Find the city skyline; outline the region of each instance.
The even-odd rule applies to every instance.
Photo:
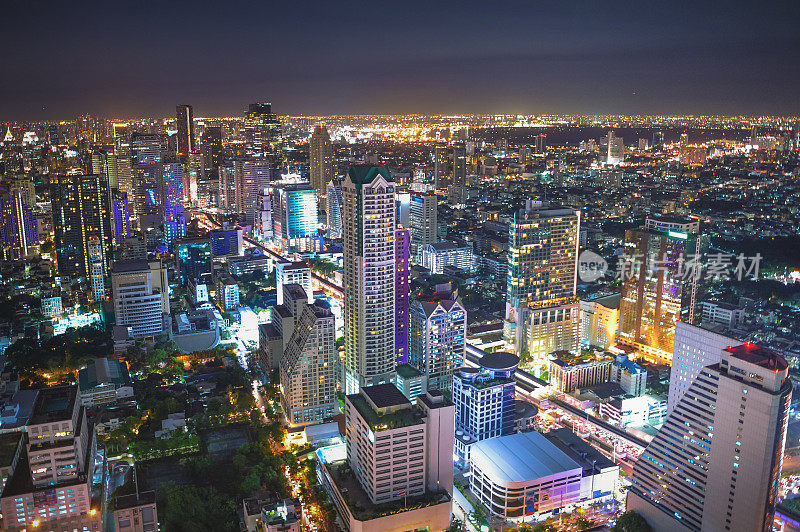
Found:
[[[243,102],[267,99],[281,103],[280,114],[421,113],[510,113],[585,112],[736,114],[798,114],[800,103],[794,93],[800,74],[792,59],[800,44],[794,26],[800,7],[794,2],[777,2],[763,6],[742,2],[727,3],[724,10],[709,1],[683,8],[627,4],[606,10],[589,1],[567,5],[502,2],[487,13],[476,5],[420,4],[411,9],[354,2],[332,5],[320,3],[311,6],[235,4],[233,8],[180,3],[153,5],[143,14],[132,4],[116,4],[95,10],[52,5],[45,9],[30,10],[19,1],[8,6],[0,31],[7,43],[26,43],[6,58],[5,81],[0,88],[0,120],[61,119],[85,113],[109,116],[174,115],[174,102],[191,101],[200,115],[240,115]],[[30,39],[30,27],[38,27],[37,39]],[[377,37],[365,37],[375,27]]]

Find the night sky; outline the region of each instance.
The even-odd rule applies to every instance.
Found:
[[[544,2],[537,0],[462,2],[425,1],[369,2],[329,1],[241,1],[199,2],[159,1],[117,2],[5,0],[0,11],[0,120],[67,119],[86,112],[111,117],[174,115],[175,103],[193,103],[196,116],[240,116],[250,101],[271,101],[278,114],[457,113],[595,113],[800,114],[800,1],[655,2],[649,1]]]

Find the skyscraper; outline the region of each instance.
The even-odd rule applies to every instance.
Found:
[[[105,280],[106,276],[106,266],[103,260],[102,244],[98,237],[94,236],[88,240],[88,250],[90,261],[90,283],[92,291],[92,298],[95,303],[102,303],[106,298]]]
[[[453,179],[452,185],[459,187],[463,187],[467,186],[467,156],[464,144],[458,144],[453,147]]]
[[[578,341],[578,308],[574,301],[577,284],[578,237],[580,230],[580,211],[552,206],[547,203],[528,201],[525,208],[518,211],[509,225],[508,269],[504,334],[506,340],[514,345],[517,353],[529,352],[537,369],[545,363],[547,355],[554,351],[576,349]]]
[[[432,244],[438,242],[438,197],[434,194],[427,194],[421,193],[412,195],[410,201],[410,225],[411,239],[410,243],[411,255],[413,262],[420,264],[422,257],[422,250],[426,244]]]
[[[450,183],[449,170],[449,162],[447,145],[438,145],[434,147],[433,159],[434,157],[434,185],[436,190],[445,190]]]
[[[788,374],[788,363],[780,356],[752,343],[722,349],[719,362],[703,367],[667,418],[663,426],[635,464],[632,484],[628,492],[627,507],[643,515],[655,532],[744,531],[771,532],[781,472],[792,387]]]
[[[335,179],[329,182],[326,186],[326,210],[328,234],[332,238],[340,238],[342,233],[342,218],[343,200],[340,182]]]
[[[335,320],[328,304],[322,300],[315,301],[309,305],[307,295],[299,284],[289,284],[281,287],[284,293],[283,304],[294,316],[294,331],[283,331],[292,335],[280,360],[280,376],[282,405],[288,422],[294,425],[316,423],[338,414],[338,404],[336,396],[336,364],[338,356],[335,345]]]
[[[395,339],[396,361],[398,365],[408,362],[409,348],[409,320],[410,298],[410,231],[398,224],[395,234],[395,249],[396,275],[395,284],[396,288],[395,307],[396,316]]]
[[[89,255],[88,242],[90,238],[96,237],[100,240],[102,261],[107,268],[112,258],[112,214],[110,209],[108,186],[104,175],[71,175],[57,177],[51,186],[51,195],[56,252],[59,272],[61,276],[83,276],[88,278],[91,274],[91,260]]]
[[[183,165],[177,161],[161,162],[159,176],[160,176],[158,193],[163,211],[163,228],[165,241],[169,243],[176,239],[186,237],[186,226],[184,204],[183,173]]]
[[[164,328],[163,316],[169,313],[169,288],[167,280],[167,268],[159,261],[133,260],[135,261],[118,261],[114,263],[111,279],[114,308],[117,326],[128,330],[130,337],[134,339],[152,337],[161,333]]]
[[[457,290],[451,290],[449,283],[437,287],[437,292],[427,297],[421,296],[412,304],[410,312],[410,346],[409,363],[425,374],[429,389],[448,390],[452,389],[453,370],[462,366],[464,360],[467,320],[466,312]]]
[[[327,130],[325,126],[317,125],[311,137],[309,143],[310,167],[310,183],[317,193],[320,207],[325,206],[326,202],[327,184],[333,180],[334,176],[334,169],[333,146]]]
[[[295,249],[301,251],[311,251],[317,248],[317,242],[318,224],[316,191],[308,183],[279,183],[270,188],[271,192],[271,201],[270,199],[273,238],[284,250]]]
[[[129,206],[127,193],[117,189],[112,189],[112,209],[114,221],[113,230],[115,242],[119,245],[124,239],[130,236]]]
[[[272,112],[271,103],[267,102],[257,102],[249,105],[245,118],[245,134],[248,145],[249,153],[254,155],[271,156],[275,164],[279,164],[279,157],[281,130],[281,124],[276,114]]]
[[[534,146],[536,154],[544,154],[546,151],[546,133],[541,133],[535,137],[535,146]]]
[[[176,105],[177,146],[177,151],[180,156],[184,158],[196,150],[195,138],[194,134],[193,111],[192,105]]]
[[[38,230],[30,206],[24,203],[19,190],[10,191],[6,189],[0,189],[0,243],[2,250],[0,257],[5,259],[20,258],[28,256],[34,246],[38,246]]]
[[[180,279],[181,286],[187,286],[190,281],[206,284],[211,283],[213,270],[213,249],[211,240],[207,237],[197,238],[183,239],[175,243],[175,255],[177,263],[177,268]]]
[[[624,159],[624,139],[620,137],[616,137],[613,130],[609,130],[608,134],[607,143],[608,148],[606,162],[609,165],[619,165]]]
[[[395,344],[395,281],[395,194],[393,178],[385,167],[374,167],[366,165],[356,165],[351,167],[342,185],[343,197],[343,224],[346,229],[343,235],[344,273],[345,387],[346,393],[353,393],[363,386],[392,382],[395,376],[396,361]]]
[[[642,229],[625,231],[624,259],[625,263],[620,308],[619,342],[637,349],[647,358],[656,362],[669,364],[672,357],[676,321],[680,320],[694,324],[696,303],[701,284],[701,273],[702,257],[707,250],[708,238],[700,234],[698,222],[680,217],[666,216],[648,217]],[[691,266],[695,261],[698,267]]]
[[[258,200],[261,191],[270,184],[272,173],[272,160],[262,157],[250,157],[234,160],[235,198],[235,208],[240,214],[243,225],[254,225],[258,217],[260,206]]]

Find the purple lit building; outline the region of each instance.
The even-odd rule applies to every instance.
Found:
[[[24,204],[19,191],[0,190],[0,245],[2,245],[2,252],[0,258],[23,258],[29,254],[29,246],[38,245],[38,233],[36,223],[30,208]]]
[[[409,322],[410,294],[410,230],[398,225],[395,235],[396,248],[395,252],[396,268],[396,299],[395,303],[396,317],[396,361],[398,365],[408,362]]]
[[[124,239],[130,237],[129,207],[127,193],[115,188],[112,191],[112,208],[114,219],[114,236],[118,244]]]

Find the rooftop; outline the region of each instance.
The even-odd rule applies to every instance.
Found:
[[[128,260],[126,261],[114,261],[112,269],[112,273],[122,273],[142,271],[150,271],[150,266],[148,260]]]
[[[503,370],[516,368],[520,361],[519,357],[512,353],[504,352],[497,352],[493,353],[488,353],[479,360],[479,365],[484,368],[492,370]]]
[[[615,464],[600,452],[578,436],[568,428],[561,428],[548,432],[545,436],[547,439],[558,447],[574,460],[585,468],[603,469],[610,467],[614,467]]]
[[[352,182],[358,184],[368,184],[374,181],[378,176],[382,176],[386,181],[390,182],[394,181],[388,169],[384,166],[362,165],[352,165],[349,170],[348,175]]]
[[[381,408],[404,405],[411,405],[410,401],[406,398],[394,384],[390,383],[385,383],[362,388],[362,393],[364,393],[376,407]]]
[[[38,394],[29,423],[31,425],[71,419],[78,393],[78,387],[68,385],[42,389]]]
[[[126,366],[117,360],[105,358],[98,358],[95,361],[79,371],[79,386],[82,391],[90,389],[102,384],[114,384],[119,386],[129,384],[130,380],[129,374]]]
[[[143,492],[137,493],[117,497],[115,503],[115,509],[123,509],[135,507],[148,504],[155,504],[156,500],[156,496],[155,491],[147,491]]]
[[[356,408],[361,416],[370,426],[373,431],[376,432],[395,429],[423,423],[423,419],[421,413],[417,410],[412,408],[410,403],[401,393],[401,395],[409,407],[383,413],[377,412],[369,403],[365,396],[360,394],[347,395],[348,400]]]
[[[733,357],[773,371],[782,371],[788,369],[788,364],[784,358],[769,349],[747,341],[745,344],[738,346],[725,348],[727,352],[731,353]]]
[[[410,364],[401,364],[397,366],[397,374],[404,379],[408,379],[422,376],[423,374],[420,370]]]
[[[533,431],[492,438],[477,442],[473,446],[471,452],[473,463],[477,462],[484,471],[492,476],[506,482],[515,483],[520,483],[577,469],[582,469],[580,465],[566,454],[553,443],[538,432]],[[487,467],[491,471],[485,471]]]

